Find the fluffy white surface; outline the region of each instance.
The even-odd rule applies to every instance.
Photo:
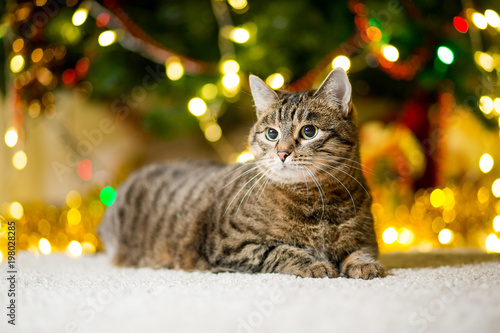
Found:
[[[230,273],[218,274],[146,269],[121,269],[112,267],[102,255],[72,259],[62,255],[40,256],[24,253],[18,255],[19,270],[18,291],[18,317],[16,326],[7,325],[5,304],[7,296],[6,263],[1,264],[0,298],[2,306],[0,332],[148,332],[152,331],[173,332],[421,332],[500,332],[500,257],[476,253],[455,252],[451,253],[413,254],[392,254],[381,257],[385,265],[390,268],[386,278],[367,281],[342,278],[334,279],[306,279],[274,274],[253,275]]]

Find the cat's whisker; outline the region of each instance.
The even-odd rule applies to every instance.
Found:
[[[236,216],[242,204],[247,196],[248,195],[247,201],[248,203],[249,193],[251,194],[256,186],[266,175],[270,170],[270,169],[264,172],[260,178],[256,180],[245,194],[241,200],[235,213],[234,216]],[[246,203],[245,204],[246,206]]]
[[[315,161],[314,163],[316,163],[327,167],[330,168],[334,169],[341,172],[345,174],[351,178],[359,184],[367,194],[369,196],[367,197],[371,197],[368,191],[363,184],[354,177],[348,173],[339,168],[337,168],[333,166],[323,163]]]
[[[257,166],[252,168],[246,171],[239,175],[235,178],[233,179],[228,183],[222,187],[217,190],[217,192],[225,188],[240,178],[244,176],[254,170],[259,168],[260,167],[259,165]]]
[[[307,200],[309,197],[308,184],[306,176],[304,172],[304,167],[302,166],[301,165],[300,169],[304,178],[306,189],[307,197],[306,195]]]
[[[222,177],[225,178],[226,178],[232,174],[245,167],[257,164],[262,164],[262,162],[265,162],[269,160],[272,160],[272,158],[266,158],[262,159],[254,161],[250,161],[246,162],[231,172]]]
[[[320,220],[321,223],[324,213],[325,206],[323,192],[322,188],[317,179],[309,168],[305,167],[305,168],[311,177],[312,180],[315,184],[318,189],[321,198],[322,204],[322,214]]]
[[[352,196],[352,195],[348,188],[336,177],[329,172],[318,166],[314,164],[313,166],[318,169],[324,172],[332,177],[343,186],[348,193],[350,197],[353,204],[354,212],[356,215],[356,207],[354,199]]]
[[[225,216],[232,204],[241,191],[253,180],[263,173],[265,172],[263,171],[261,171],[254,176],[243,185],[240,189],[233,197],[225,211],[223,215],[223,217]]]
[[[337,162],[341,163],[338,159],[348,160],[349,161],[359,165],[363,168],[361,169],[357,169],[366,172],[373,175],[373,170],[369,168],[365,165],[355,160],[349,158],[338,156],[332,155],[331,157],[321,156],[316,156],[312,157],[315,159],[319,159]],[[355,168],[357,167],[351,166]]]
[[[260,193],[256,202],[258,202],[260,199],[264,191],[271,179],[270,177],[266,177],[266,179],[262,186],[262,190],[261,188]]]

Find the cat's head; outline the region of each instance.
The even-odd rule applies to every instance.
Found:
[[[268,177],[278,182],[289,183],[297,183],[312,179],[311,173],[318,178],[328,177],[327,173],[332,173],[330,166],[352,160],[358,160],[358,138],[356,122],[356,116],[351,103],[351,86],[344,70],[336,67],[327,77],[317,90],[298,92],[276,92],[265,84],[262,80],[255,76],[250,75],[250,85],[257,112],[257,121],[251,131],[249,139],[251,150],[262,170],[267,173]]]

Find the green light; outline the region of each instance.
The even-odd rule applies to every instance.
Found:
[[[101,190],[100,197],[102,203],[107,206],[111,206],[114,202],[116,198],[116,192],[113,188],[108,186],[109,187],[106,187]]]
[[[438,48],[437,53],[439,59],[444,63],[448,65],[450,65],[454,60],[454,54],[448,47],[442,46]]]
[[[382,25],[379,19],[375,18],[371,18],[370,20],[369,18],[369,26],[372,27],[376,27],[380,29],[381,31],[382,29]]]

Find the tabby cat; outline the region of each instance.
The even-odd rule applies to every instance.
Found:
[[[340,276],[368,279],[383,276],[383,269],[377,260],[378,250],[371,211],[371,199],[360,163],[356,113],[351,103],[351,86],[344,70],[336,67],[318,89],[300,92],[275,92],[256,76],[250,76],[250,85],[257,112],[257,120],[250,132],[249,141],[255,160],[244,164],[226,165],[205,161],[191,160],[150,165],[139,170],[120,186],[116,202],[107,210],[99,232],[106,250],[112,255],[114,264],[121,266],[166,268],[187,270],[232,271],[252,273],[283,273],[302,277],[331,278]]]

